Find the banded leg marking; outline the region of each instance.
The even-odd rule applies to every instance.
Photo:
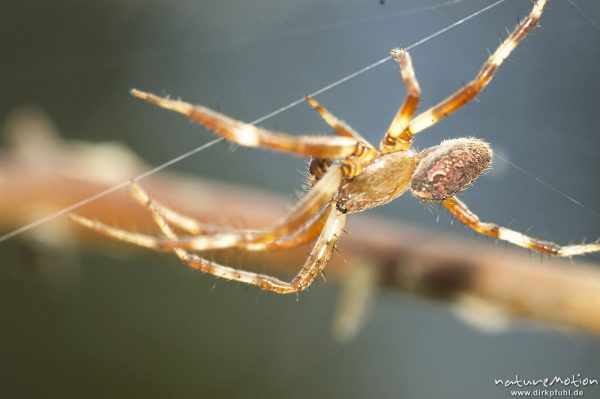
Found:
[[[195,106],[186,102],[164,98],[132,88],[131,94],[163,108],[183,114],[228,140],[243,146],[252,147],[264,147],[280,151],[293,153],[297,155],[331,159],[345,157],[351,155],[357,151],[357,141],[348,137],[308,136],[292,136],[284,133],[271,131],[242,122],[210,109],[199,105]]]
[[[564,257],[586,254],[587,253],[600,252],[600,243],[596,243],[575,245],[561,245],[553,242],[541,240],[528,236],[524,234],[493,223],[482,222],[467,206],[464,202],[455,197],[451,197],[443,201],[444,206],[449,210],[451,214],[464,224],[480,234],[506,241],[521,247],[552,255]]]
[[[290,282],[286,282],[271,276],[232,268],[212,262],[179,248],[173,249],[177,256],[185,263],[191,267],[214,276],[257,286],[265,290],[285,294],[302,291],[308,288],[316,276],[320,274],[329,260],[337,243],[341,236],[346,221],[347,215],[337,210],[335,203],[331,203],[326,212],[327,219],[321,233],[306,262],[294,279]],[[161,215],[153,211],[153,217],[165,235],[174,241],[178,238]]]
[[[523,20],[489,57],[475,78],[470,82],[443,101],[412,119],[406,128],[401,134],[401,140],[406,141],[409,147],[414,135],[433,125],[460,108],[470,101],[482,91],[491,80],[496,70],[526,36],[530,31],[536,27],[546,2],[546,0],[537,0],[527,18]]]
[[[398,63],[407,93],[406,99],[398,112],[395,116],[384,138],[380,144],[380,150],[385,153],[397,151],[399,150],[404,151],[409,149],[412,141],[412,134],[406,129],[417,107],[421,93],[420,87],[416,77],[411,57],[407,50],[403,49],[393,49],[390,54],[392,58]]]

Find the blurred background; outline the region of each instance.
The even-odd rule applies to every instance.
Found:
[[[495,386],[492,380],[520,375],[535,378],[577,374],[600,379],[600,342],[597,337],[521,324],[499,334],[486,334],[458,320],[446,305],[384,291],[378,293],[366,327],[353,341],[342,345],[332,338],[331,328],[338,287],[320,282],[301,297],[282,297],[201,275],[184,267],[172,256],[99,247],[88,251],[65,252],[39,248],[20,236],[0,244],[0,396],[13,398],[118,397],[320,397],[343,398],[386,397],[422,398],[431,397],[508,398],[508,390]],[[444,2],[415,0],[249,1],[27,1],[5,5],[0,16],[0,122],[21,106],[33,106],[46,112],[66,139],[122,142],[153,166],[213,139],[214,135],[182,118],[129,97],[130,87],[183,98],[249,122],[386,56],[390,48],[410,45],[493,2],[474,0]],[[592,0],[550,1],[540,25],[502,67],[480,99],[417,137],[416,146],[421,149],[452,137],[475,136],[489,141],[497,153],[528,172],[523,172],[496,157],[494,167],[461,197],[483,218],[563,244],[600,237],[599,134],[600,6]],[[531,7],[531,1],[509,0],[410,51],[423,94],[422,111],[448,95],[474,76],[489,53]],[[305,160],[287,155],[220,144],[177,164],[170,169],[278,193],[293,202],[302,185]],[[378,143],[406,93],[395,64],[388,62],[321,95],[316,98],[373,143]],[[470,231],[451,223],[445,212],[432,212],[408,195],[371,214],[457,235],[474,236]],[[302,104],[260,124],[266,127],[296,134],[329,131],[312,110]],[[548,183],[591,209],[583,208],[538,181]],[[585,391],[591,396],[600,394],[600,387]],[[584,260],[599,263],[597,255]]]

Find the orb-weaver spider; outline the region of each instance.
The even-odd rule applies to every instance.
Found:
[[[160,97],[134,89],[133,95],[167,109],[184,114],[230,141],[244,146],[269,148],[312,158],[310,169],[313,187],[286,217],[267,230],[206,229],[202,224],[152,200],[142,188],[133,183],[131,192],[135,199],[150,210],[165,237],[158,237],[121,230],[72,214],[73,220],[96,231],[120,240],[158,250],[172,250],[187,265],[215,276],[254,285],[282,294],[305,290],[326,265],[342,233],[348,214],[385,204],[409,190],[419,199],[440,202],[460,221],[479,233],[506,241],[522,247],[558,256],[569,256],[600,251],[600,244],[562,245],[536,239],[495,224],[481,222],[456,195],[470,185],[489,165],[493,153],[487,143],[475,138],[463,138],[444,141],[439,145],[415,153],[411,147],[414,136],[468,103],[489,83],[495,71],[527,34],[537,25],[546,1],[538,0],[529,14],[488,58],[475,79],[441,102],[413,118],[421,94],[409,53],[402,49],[394,49],[390,55],[398,63],[408,94],[377,150],[348,125],[339,120],[312,98],[305,98],[338,136],[292,136],[260,128],[235,120],[210,109]],[[189,252],[233,248],[255,251],[291,248],[316,238],[316,242],[304,266],[291,282],[285,282],[271,276],[235,269],[212,262]],[[189,236],[180,237],[172,229],[171,224],[187,232]]]

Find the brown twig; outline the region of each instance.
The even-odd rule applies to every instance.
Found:
[[[347,236],[342,241],[340,251],[346,259],[358,258],[367,260],[376,271],[376,281],[383,286],[445,301],[486,310],[490,314],[506,314],[600,334],[600,270],[592,265],[579,262],[575,266],[557,259],[541,262],[522,253],[489,244],[483,244],[359,215],[350,219]],[[0,155],[0,230],[8,231],[72,204],[138,174],[147,168],[129,152],[118,146],[65,143],[59,138],[40,133],[43,129],[34,123],[36,118],[29,114],[30,126],[24,131],[21,125],[11,136],[18,138],[12,149]],[[284,201],[270,194],[264,194],[248,188],[232,186],[174,174],[159,174],[143,180],[142,185],[153,195],[174,208],[206,222],[233,225],[264,226],[286,212]],[[139,231],[157,231],[145,210],[135,204],[124,189],[78,209],[78,213],[126,228],[134,226]],[[282,273],[294,273],[304,260],[307,251],[274,252],[253,260]],[[99,242],[102,237],[78,229],[63,217],[52,223],[88,242]],[[339,277],[346,269],[344,259],[336,256],[328,267],[328,276]]]

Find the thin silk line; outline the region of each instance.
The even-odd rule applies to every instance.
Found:
[[[130,179],[117,184],[92,196],[77,202],[47,216],[25,225],[1,236],[0,237],[0,243],[66,214],[76,209],[128,186],[133,182],[139,181],[212,146],[224,140],[224,138],[218,138],[193,149],[151,169]],[[497,6],[507,0],[499,0],[471,14],[416,42],[405,48],[408,50],[415,48],[440,35]],[[309,94],[311,97],[315,97],[364,73],[390,60],[390,56],[387,56],[355,72],[345,76],[336,81],[321,88]],[[255,120],[249,123],[252,125],[265,121],[296,106],[305,101],[303,96],[278,109]]]
[[[588,211],[600,219],[600,213],[597,211],[589,207],[550,184],[521,167],[508,160],[508,159],[496,153],[494,156],[501,159],[509,165],[516,169],[522,173],[538,182],[568,200]]]

